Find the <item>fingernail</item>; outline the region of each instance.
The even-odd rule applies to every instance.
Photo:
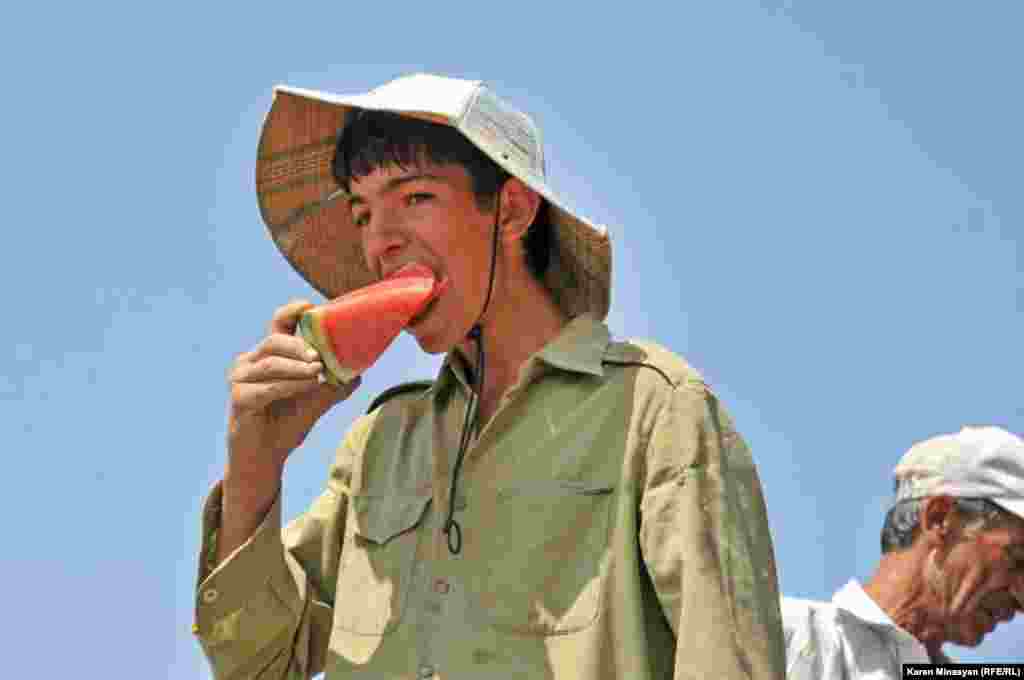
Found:
[[[308,361],[313,361],[319,358],[319,354],[315,350],[310,348],[306,350],[305,355]]]

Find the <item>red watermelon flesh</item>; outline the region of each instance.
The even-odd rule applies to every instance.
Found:
[[[336,384],[350,381],[363,372],[376,361],[409,322],[424,310],[444,286],[438,284],[432,271],[422,264],[412,263],[403,267],[384,280],[350,292],[334,300],[306,311],[300,319],[297,331],[320,355],[325,367],[328,381]]]

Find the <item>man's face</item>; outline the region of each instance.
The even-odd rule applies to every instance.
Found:
[[[458,165],[421,164],[404,169],[395,165],[384,166],[366,176],[352,180],[350,187],[353,222],[361,232],[365,258],[370,269],[382,278],[408,262],[418,262],[430,268],[446,289],[406,328],[428,353],[447,352],[465,337],[483,308],[488,282],[494,213],[481,210],[472,191],[472,181],[466,170]]]
[[[931,560],[928,565],[928,582],[937,598],[938,616],[944,629],[943,636],[946,641],[965,646],[975,646],[1000,623],[1011,620],[1024,606],[1024,520],[1009,515],[1005,520],[997,520],[994,526],[960,538],[951,548],[940,565]]]

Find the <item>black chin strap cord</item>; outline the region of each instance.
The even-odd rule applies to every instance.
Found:
[[[461,527],[453,517],[456,502],[455,497],[458,480],[464,456],[471,439],[473,429],[478,425],[477,420],[480,394],[485,386],[485,356],[481,321],[488,307],[494,284],[500,214],[500,190],[497,200],[495,223],[493,229],[489,281],[485,301],[477,321],[466,336],[474,340],[477,346],[476,377],[471,388],[464,419],[458,452],[453,470],[449,493],[447,518],[442,531],[446,534],[448,547],[451,554],[457,554],[461,552],[462,540]]]

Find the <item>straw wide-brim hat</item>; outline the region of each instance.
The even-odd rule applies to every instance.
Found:
[[[554,238],[545,282],[559,306],[572,318],[585,312],[604,320],[610,304],[611,247],[607,231],[579,215],[554,193],[546,180],[540,132],[528,116],[510,107],[480,82],[419,74],[399,78],[362,95],[342,96],[282,86],[277,87],[260,136],[256,166],[256,185],[260,212],[277,247],[296,271],[329,300],[370,283],[376,278],[365,265],[360,236],[353,225],[346,193],[333,177],[332,164],[339,136],[354,110],[388,111],[455,127],[492,160],[540,194],[548,203]]]

